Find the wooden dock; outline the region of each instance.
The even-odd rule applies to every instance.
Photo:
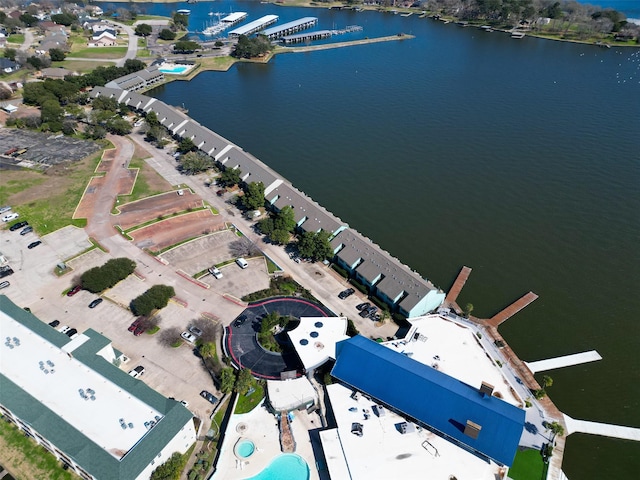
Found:
[[[463,266],[452,286],[445,299],[445,304],[453,307],[457,310],[459,310],[456,301],[472,270],[471,267]]]
[[[517,313],[538,298],[538,295],[532,292],[529,292],[518,300],[510,305],[488,320],[486,320],[486,324],[496,328],[505,321]]]

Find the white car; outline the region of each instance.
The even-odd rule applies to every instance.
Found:
[[[196,339],[197,341],[197,336],[190,332],[186,331],[181,333],[181,337],[186,341],[190,343],[195,343]]]
[[[184,191],[181,189],[179,190],[177,190],[177,194],[178,196],[182,196],[184,195]]]
[[[145,370],[143,366],[138,366],[128,372],[128,374],[134,378],[138,378],[139,376],[143,375]]]
[[[217,268],[216,267],[212,267],[208,269],[208,272],[217,279],[219,279],[223,277],[223,275],[221,271]]]
[[[20,214],[16,213],[11,213],[2,217],[2,221],[5,222],[5,223],[18,218]]]
[[[11,206],[2,206],[4,207],[0,207],[0,213],[4,213],[11,210]]]

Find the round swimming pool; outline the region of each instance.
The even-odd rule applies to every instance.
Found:
[[[281,454],[274,458],[268,466],[257,475],[246,480],[308,480],[310,476],[309,466],[303,458],[296,454],[288,454]]]
[[[253,442],[249,440],[245,439],[241,439],[235,446],[234,451],[237,457],[244,459],[249,457],[253,454],[255,450],[255,446]]]

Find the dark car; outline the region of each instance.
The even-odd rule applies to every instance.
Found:
[[[87,306],[92,309],[99,305],[99,304],[103,302],[103,300],[102,298],[98,298],[94,300]]]
[[[0,278],[4,278],[5,277],[13,274],[15,272],[8,266],[2,266],[4,267],[0,267]]]
[[[77,329],[73,328],[72,328],[66,332],[65,333],[67,336],[72,337],[78,333]]]
[[[215,404],[218,402],[218,398],[217,398],[209,392],[205,390],[204,390],[200,392],[200,396],[201,396],[211,403],[214,404]]]
[[[221,189],[216,192],[216,195],[220,197],[224,195],[225,191],[226,190]]]
[[[142,324],[140,324],[136,326],[133,332],[134,336],[139,336],[146,331],[146,327]]]
[[[22,230],[20,231],[20,235],[22,236],[27,234],[33,231],[33,227],[31,226],[27,226]]]
[[[345,299],[355,293],[355,290],[352,288],[350,288],[343,291],[338,295],[340,299]]]
[[[4,282],[0,282],[0,289],[2,289],[6,288],[10,286],[10,282],[8,281],[2,281]]]
[[[22,221],[13,225],[8,229],[11,231],[15,231],[28,225],[28,222],[24,221]]]
[[[81,289],[81,287],[80,285],[76,285],[69,290],[66,295],[69,297],[73,296],[78,293]]]
[[[247,318],[245,315],[240,315],[234,322],[234,326],[237,327],[238,327],[244,323],[246,323],[245,322]]]
[[[48,325],[54,328],[58,326],[59,326],[60,322],[59,320],[55,320],[51,322]]]
[[[135,319],[129,327],[128,330],[130,332],[134,332],[139,325],[141,321],[140,319]]]
[[[356,306],[356,309],[359,311],[363,311],[361,310],[366,309],[372,305],[368,302],[364,302]]]
[[[40,240],[38,240],[31,243],[27,246],[28,249],[32,249],[36,247],[42,243]]]

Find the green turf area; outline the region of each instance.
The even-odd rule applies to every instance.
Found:
[[[117,59],[123,57],[127,51],[127,47],[95,47],[80,50],[68,54],[66,58],[86,58],[109,59]]]
[[[518,450],[513,464],[509,470],[508,477],[514,480],[543,480],[546,475],[546,466],[543,461],[540,451],[531,449],[524,450]]]
[[[240,414],[247,413],[257,406],[264,397],[264,392],[262,387],[259,383],[254,386],[255,391],[247,396],[239,394],[238,402],[237,402],[234,414]]]

